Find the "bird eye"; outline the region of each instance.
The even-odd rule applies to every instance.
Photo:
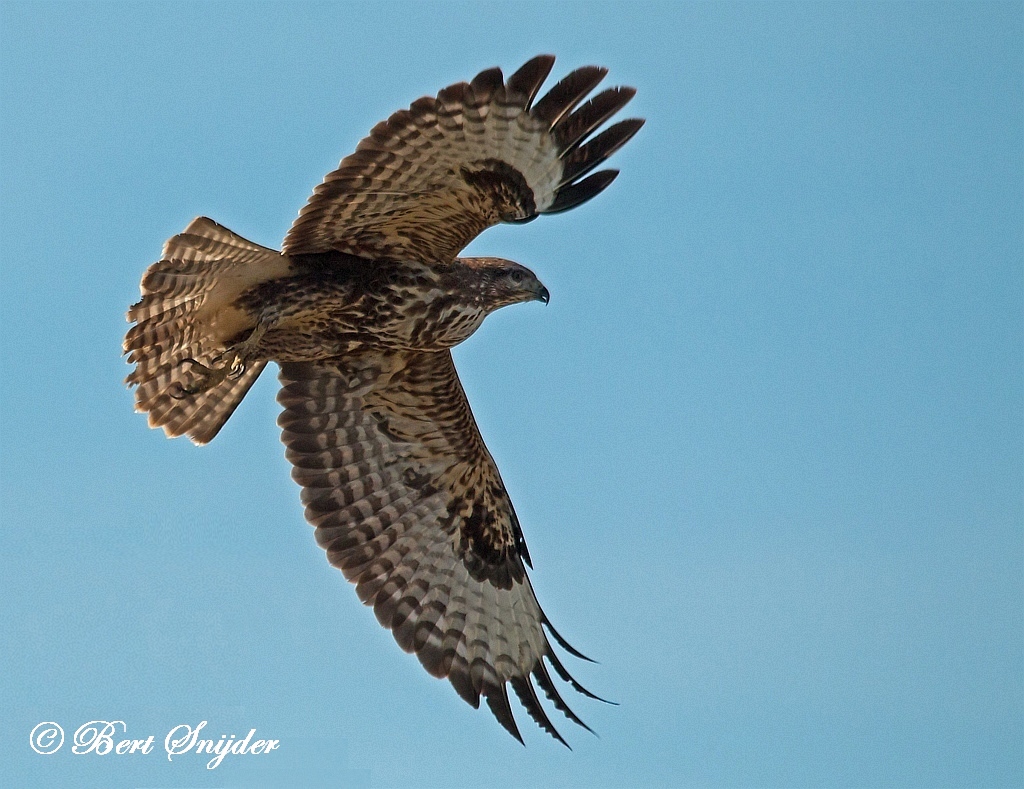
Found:
[[[513,270],[510,274],[512,281],[517,284],[521,284],[524,280],[525,276],[523,272],[519,270]]]

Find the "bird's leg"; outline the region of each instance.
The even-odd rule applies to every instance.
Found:
[[[188,396],[202,393],[214,387],[224,380],[230,371],[230,365],[220,365],[213,367],[206,366],[197,360],[190,357],[182,360],[179,365],[190,364],[193,372],[198,374],[198,378],[190,387],[179,383],[174,384],[176,391],[171,390],[170,395],[173,399],[183,399]]]
[[[273,321],[259,320],[249,336],[243,341],[229,348],[228,354],[232,357],[230,363],[226,365],[228,369],[227,375],[235,380],[245,373],[247,362],[256,356],[256,352],[260,342],[268,330],[273,325]]]
[[[200,376],[191,386],[179,386],[179,392],[171,395],[176,399],[205,392],[219,384],[227,378],[234,380],[242,376],[246,370],[247,363],[255,357],[259,343],[272,324],[260,320],[246,339],[230,347],[213,357],[214,366],[208,366],[192,358],[183,359],[180,364],[189,363]]]

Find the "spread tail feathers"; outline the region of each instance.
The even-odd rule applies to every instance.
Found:
[[[125,337],[123,348],[134,368],[125,381],[135,388],[136,411],[148,412],[150,427],[162,427],[169,437],[185,434],[196,444],[208,443],[224,424],[265,367],[265,362],[253,362],[237,377],[228,377],[201,391],[188,391],[202,388],[203,369],[216,365],[229,337],[247,329],[245,316],[230,306],[235,297],[252,284],[280,275],[287,267],[286,260],[277,252],[251,243],[209,219],[200,217],[166,243],[161,260],[149,267],[141,282],[142,299],[128,310],[127,320],[134,323]]]

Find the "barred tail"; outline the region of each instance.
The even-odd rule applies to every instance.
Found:
[[[250,285],[281,275],[287,268],[287,260],[275,251],[251,243],[209,219],[199,217],[183,233],[168,240],[161,260],[149,267],[141,282],[142,299],[128,310],[127,320],[134,323],[125,336],[123,350],[135,368],[126,379],[127,385],[135,387],[135,409],[149,414],[150,427],[162,427],[169,437],[185,434],[196,444],[208,443],[224,424],[265,367],[265,362],[251,363],[242,375],[234,379],[229,377],[207,390],[191,394],[186,391],[202,379],[201,369],[189,359],[211,368],[220,362],[218,355],[225,350],[225,338],[247,329],[244,315],[230,306],[234,298]]]

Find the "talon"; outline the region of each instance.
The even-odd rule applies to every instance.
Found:
[[[189,356],[179,362],[179,366],[188,363],[192,365],[191,371],[197,376],[193,384],[187,386],[179,382],[175,382],[168,394],[173,399],[180,400],[186,397],[204,392],[214,387],[226,378],[233,368],[226,365],[218,367],[210,367]]]
[[[168,393],[171,398],[177,400],[182,400],[189,396],[201,393],[211,387],[213,384],[208,385],[205,379],[198,384],[191,386],[185,386],[179,383],[176,384],[176,391]]]
[[[173,399],[180,400],[186,397],[202,393],[216,386],[226,379],[237,380],[243,376],[247,369],[247,361],[254,358],[260,341],[269,327],[261,321],[245,340],[209,356],[209,366],[191,357],[184,358],[178,364],[182,367],[186,362],[192,366],[190,371],[195,377],[194,383],[186,386],[177,381],[169,390],[168,395]],[[225,363],[226,358],[231,360]]]
[[[189,357],[183,359],[179,362],[179,366],[189,362],[195,370],[197,368],[200,373],[207,375],[213,374],[216,370],[205,365],[193,358]]]

